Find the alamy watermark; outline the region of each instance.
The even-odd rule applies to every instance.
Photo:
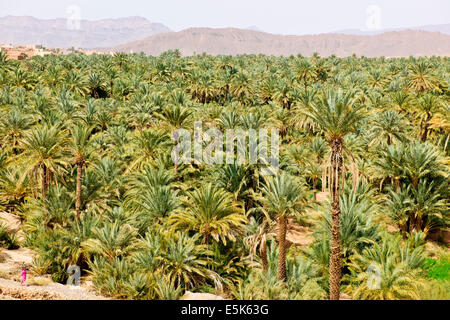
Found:
[[[366,12],[368,16],[366,22],[366,26],[368,30],[372,31],[376,31],[381,29],[382,28],[381,19],[381,8],[377,5],[371,5],[366,8]]]
[[[232,164],[244,165],[245,164],[254,165],[261,164],[261,175],[276,175],[279,167],[279,151],[280,145],[279,130],[275,129],[261,129],[257,130],[253,129],[246,130],[240,129],[229,129],[223,132],[216,128],[210,128],[204,131],[202,122],[197,120],[194,124],[193,138],[190,130],[184,129],[175,130],[172,135],[175,145],[171,154],[173,162],[177,164],[189,164],[193,163],[198,165],[205,164],[209,165]]]
[[[67,15],[66,26],[68,30],[80,30],[81,26],[81,9],[79,6],[75,5],[71,5],[67,7],[66,12]]]
[[[371,264],[368,268],[366,272],[370,275],[369,276],[366,283],[369,290],[379,290],[381,286],[381,272],[380,268],[376,265]]]
[[[81,271],[80,267],[76,265],[70,265],[67,270],[67,274],[69,274],[70,275],[67,280],[66,284],[72,288],[78,288],[80,287],[80,283]]]

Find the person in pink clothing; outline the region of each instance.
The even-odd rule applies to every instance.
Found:
[[[26,268],[24,267],[22,268],[21,281],[21,285],[23,285],[27,286],[26,281]]]

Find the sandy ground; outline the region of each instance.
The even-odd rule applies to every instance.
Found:
[[[217,295],[206,293],[193,293],[189,291],[185,291],[187,292],[179,299],[182,300],[227,300],[222,297]]]
[[[18,299],[19,300],[104,300],[105,298],[97,295],[83,287],[73,287],[56,283],[40,286],[33,285],[27,286],[22,286],[19,282],[11,280],[0,279],[0,300]]]
[[[21,268],[24,265],[30,268],[34,254],[29,248],[22,248],[15,250],[10,250],[0,249],[0,299],[7,300],[11,299],[26,300],[102,300],[107,298],[95,294],[86,280],[80,287],[69,286],[53,282],[49,277],[38,277],[29,274],[27,278],[28,286],[22,286],[20,283]],[[34,285],[38,283],[43,285]]]
[[[89,282],[82,279],[80,287],[69,286],[53,282],[49,277],[35,276],[29,273],[27,277],[28,286],[23,286],[20,284],[21,272],[22,267],[26,266],[30,271],[35,253],[31,250],[27,248],[21,248],[14,250],[7,250],[0,247],[0,300],[97,300],[108,299],[95,294]],[[0,212],[0,222],[18,235],[20,242],[23,238],[23,234],[20,228],[20,221],[17,217],[5,212]]]
[[[287,242],[289,248],[291,245],[298,246],[307,247],[312,243],[314,239],[312,235],[313,233],[309,228],[297,225],[291,220],[289,220],[287,228],[286,237]],[[274,234],[278,234],[278,226],[277,224],[273,227],[272,231]]]

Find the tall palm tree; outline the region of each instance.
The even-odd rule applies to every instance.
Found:
[[[62,173],[67,165],[66,154],[64,150],[67,140],[65,136],[67,132],[56,126],[44,126],[34,128],[25,135],[20,144],[20,147],[23,151],[12,164],[24,164],[24,169],[22,175],[22,179],[27,175],[33,176],[36,170],[40,168],[41,196],[45,199],[48,184],[55,173],[57,175]]]
[[[340,185],[340,178],[344,164],[343,153],[346,150],[343,139],[345,135],[354,130],[356,125],[363,117],[362,106],[356,104],[355,94],[350,91],[345,93],[341,90],[330,89],[322,94],[318,101],[312,103],[306,114],[315,121],[322,131],[326,134],[327,140],[331,150],[330,157],[331,170],[330,189],[332,200],[331,212],[332,222],[332,229],[331,252],[329,271],[330,295],[330,300],[338,300],[340,295],[341,265],[341,253],[339,237],[340,214],[341,214],[339,201]]]
[[[442,104],[439,98],[433,95],[429,94],[424,94],[420,99],[417,104],[415,108],[415,112],[417,119],[418,117],[420,131],[419,133],[421,141],[424,142],[426,141],[430,132],[430,122],[434,115],[438,114],[442,109]]]
[[[303,81],[304,89],[307,90],[308,88],[308,82],[315,78],[317,75],[316,71],[313,64],[312,64],[306,59],[301,59],[296,63],[295,67],[295,71],[297,78],[297,80],[299,84]]]
[[[82,201],[82,188],[83,172],[83,168],[86,164],[87,159],[93,150],[90,138],[92,129],[86,126],[82,125],[71,127],[70,132],[71,137],[69,145],[69,152],[73,155],[74,159],[74,163],[77,168],[76,191],[76,200],[75,204],[76,208],[76,217],[78,218],[80,214]]]
[[[119,75],[119,71],[110,64],[107,64],[104,69],[105,78],[107,82],[109,85],[109,96],[112,97],[113,95],[114,83],[115,79],[117,79]]]
[[[279,250],[278,273],[279,280],[286,280],[286,242],[287,224],[288,218],[301,210],[303,206],[304,193],[301,187],[294,178],[283,172],[279,176],[266,178],[261,189],[262,194],[256,198],[261,202],[263,211],[270,217],[271,216],[278,221],[278,240]]]

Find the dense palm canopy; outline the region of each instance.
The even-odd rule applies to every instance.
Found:
[[[185,204],[186,209],[171,216],[168,221],[174,228],[189,231],[191,230],[197,232],[203,236],[204,243],[208,244],[211,238],[217,241],[220,241],[226,244],[228,239],[235,240],[235,235],[246,221],[241,209],[237,205],[233,204],[232,199],[229,194],[220,189],[208,184],[193,192],[188,195],[189,200]]]
[[[37,253],[32,269],[39,274],[50,274],[55,281],[65,282],[69,265],[78,264],[100,293],[126,299],[177,299],[187,290],[216,292],[235,299],[337,299],[344,290],[353,299],[415,299],[449,295],[432,289],[439,280],[432,280],[425,259],[448,261],[448,251],[439,248],[432,255],[424,243],[432,238],[440,241],[449,226],[449,151],[450,59],[445,57],[389,58],[297,56],[283,57],[257,55],[182,57],[179,51],[168,51],[157,58],[141,54],[89,55],[79,54],[38,56],[22,61],[10,60],[0,51],[0,210],[20,216],[25,237],[21,245],[30,247]],[[273,176],[263,176],[263,164],[246,161],[226,164],[180,163],[171,159],[176,129],[193,133],[196,121],[202,121],[203,132],[209,129],[280,130],[279,171]],[[11,232],[0,226],[0,245],[14,243]],[[307,230],[309,244],[295,242],[295,233],[297,229]],[[370,284],[376,266],[379,286],[375,291]]]

